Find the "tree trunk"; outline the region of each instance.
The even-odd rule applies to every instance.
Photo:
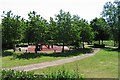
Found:
[[[40,44],[39,48],[40,46],[40,52],[42,49],[42,45],[44,44]]]
[[[50,49],[50,45],[48,45],[48,49]]]
[[[83,50],[85,48],[84,45],[84,40],[83,43]]]
[[[120,51],[120,15],[118,17],[118,48]],[[120,4],[118,4],[118,14],[120,14],[120,8]]]
[[[64,53],[64,44],[63,42],[62,52]]]
[[[41,51],[42,49],[42,45],[44,44],[41,44]]]
[[[99,46],[100,44],[100,39],[99,41]]]
[[[120,51],[120,39],[118,42],[118,48]]]
[[[103,45],[103,41],[102,39],[102,43]]]
[[[13,48],[14,53],[16,50],[16,45],[14,43]]]
[[[114,41],[114,44],[113,44],[115,48],[115,39]]]
[[[53,44],[52,43],[51,48],[53,48]]]
[[[35,53],[37,53],[38,45],[37,43],[35,46]]]
[[[93,41],[91,41],[91,44],[93,44]]]
[[[118,48],[120,51],[120,15],[119,17],[118,28],[119,29],[118,32]],[[120,8],[120,6],[118,7]],[[119,10],[120,10],[120,9],[119,9]]]
[[[15,48],[13,50],[15,53]]]
[[[120,51],[120,27],[119,29],[118,40],[118,48]]]
[[[30,41],[28,39],[28,45],[30,45]]]

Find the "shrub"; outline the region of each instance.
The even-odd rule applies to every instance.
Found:
[[[2,70],[2,79],[0,80],[77,80],[75,79],[79,80],[77,79],[81,80],[85,80],[83,78],[78,75],[77,76],[75,72],[71,72],[64,70],[59,70],[55,72],[52,72],[46,75],[47,74],[35,74],[32,72],[21,71],[9,70]]]
[[[43,80],[44,78],[44,76],[42,75],[35,75],[34,73],[30,72],[22,71],[8,70],[2,70],[2,80]]]
[[[100,45],[98,44],[94,44],[94,47],[97,48],[104,48],[105,46],[105,44]]]

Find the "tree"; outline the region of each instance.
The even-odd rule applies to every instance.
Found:
[[[21,38],[21,21],[20,23],[21,19],[20,16],[16,15],[12,15],[14,14],[10,11],[6,13],[4,11],[2,17],[3,17],[2,22],[2,41],[4,41],[3,44],[4,45],[6,46],[4,47],[11,48],[11,45],[14,50],[15,52],[15,48],[17,43]]]
[[[112,29],[111,29],[113,36],[114,41],[118,41],[118,47],[120,50],[120,28],[119,23],[120,25],[119,21],[120,21],[119,17],[120,11],[120,3],[119,5],[120,1],[116,0],[112,3],[113,2],[107,2],[104,6],[103,10],[102,15],[107,21],[109,25]]]
[[[57,24],[56,33],[56,38],[57,42],[62,43],[63,43],[62,52],[64,52],[64,46],[68,44],[69,42],[69,40],[70,42],[72,38],[71,34],[72,36],[72,32],[71,19],[71,14],[69,12],[65,12],[62,10],[59,11],[61,12],[57,15],[56,16],[56,23],[57,21],[56,26]]]
[[[118,15],[118,27],[117,25],[118,29],[118,44],[119,42],[118,47],[119,51],[120,49],[120,1],[116,4],[118,4],[118,13],[117,11]]]
[[[26,38],[26,34],[25,34],[27,30],[26,30],[28,26],[27,21],[27,19],[26,21],[23,17],[21,20],[21,31],[22,29],[21,36],[21,42],[23,43],[27,43],[28,42],[27,39],[29,38]]]
[[[80,37],[81,35],[81,40],[83,43],[83,49],[84,47],[84,42],[91,42],[93,40],[94,36],[94,34],[91,27],[90,26],[87,22],[86,20],[82,19],[80,21],[80,27],[81,33]]]
[[[2,51],[2,25],[0,23],[0,51]],[[1,55],[2,55],[2,54],[1,53]]]
[[[83,49],[84,47],[84,42],[90,42],[93,40],[94,34],[91,27],[90,26],[86,20],[82,19],[79,19],[81,18],[77,15],[73,15],[72,22],[72,30],[74,33],[73,32],[74,35],[73,36],[74,40],[73,38],[74,42],[75,40],[76,48],[79,48],[81,42],[83,42],[82,45],[83,43]]]
[[[47,33],[48,43],[51,44],[52,44],[52,48],[53,48],[53,44],[57,41],[55,40],[56,34],[56,24],[55,20],[51,17],[50,18],[48,29],[48,35]]]
[[[74,44],[75,48],[75,49],[79,49],[80,45],[81,35],[80,37],[81,32],[80,25],[81,27],[80,21],[80,17],[77,15],[73,15],[72,20],[72,25],[71,23],[72,27],[72,41],[69,42],[73,44]]]
[[[90,24],[93,29],[94,32],[95,30],[95,40],[98,40],[100,45],[100,40],[102,40],[102,44],[103,44],[103,40],[105,40],[109,39],[109,35],[110,37],[109,32],[109,27],[108,27],[106,22],[105,19],[101,18],[97,18],[93,19],[90,23],[92,24]]]
[[[47,21],[40,16],[41,15],[36,15],[36,13],[34,10],[32,13],[31,11],[28,15],[29,17],[28,26],[26,30],[27,33],[25,34],[29,37],[27,37],[29,42],[31,42],[35,44],[36,45],[35,52],[36,54],[37,52],[39,42],[41,44],[41,48],[42,50],[42,45],[45,41],[46,36],[45,38],[46,34],[46,29],[47,25],[46,27]]]

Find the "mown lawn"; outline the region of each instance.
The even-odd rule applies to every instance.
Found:
[[[103,43],[104,44],[107,46],[114,46],[114,41],[112,40],[104,40]],[[99,41],[94,41],[93,43],[99,44]],[[102,45],[102,42],[101,43]],[[116,44],[116,46],[117,46],[117,45]]]
[[[96,55],[80,60],[70,63],[69,63],[62,65],[51,67],[43,69],[35,70],[34,71],[36,74],[41,73],[45,73],[45,74],[53,72],[55,72],[64,68],[66,70],[71,71],[75,71],[79,73],[79,75],[84,75],[85,78],[118,78],[118,51],[117,51],[113,49],[108,49],[109,48],[105,49],[101,49],[100,52],[99,51]]]
[[[48,61],[52,61],[60,59],[62,59],[75,56],[80,55],[87,52],[90,52],[91,49],[89,48],[85,48],[87,49],[82,50],[84,49],[71,51],[67,51],[64,53],[36,53],[38,54],[33,53],[29,53],[17,52],[13,53],[12,51],[7,50],[2,53],[2,66],[3,68],[10,67],[20,66],[25,65],[39,63]]]

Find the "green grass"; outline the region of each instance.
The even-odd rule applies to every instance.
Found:
[[[35,70],[33,71],[37,74],[39,73],[43,73],[47,74],[45,73],[55,72],[60,69],[62,69],[63,65],[66,70],[71,70],[71,71],[75,70],[80,73],[78,74],[81,75],[81,74],[84,75],[85,78],[118,78],[118,52],[116,50],[110,49],[103,49],[95,55],[87,58],[85,58],[81,60],[76,61],[71,63],[69,63],[62,65],[52,67],[41,69]]]
[[[12,67],[26,65],[38,63],[50,61],[59,60],[57,59],[62,59],[74,56],[81,55],[83,53],[89,52],[92,50],[87,48],[83,50],[84,49],[82,49],[78,51],[78,50],[71,51],[67,51],[64,53],[36,53],[38,54],[33,53],[29,53],[17,52],[13,53],[13,52],[8,50],[4,51],[3,50],[2,57],[2,66],[3,68]]]
[[[114,41],[112,40],[104,40],[103,43],[104,44],[107,46],[114,46]],[[99,41],[94,41],[93,43],[99,44]],[[102,45],[102,42],[101,43]]]

